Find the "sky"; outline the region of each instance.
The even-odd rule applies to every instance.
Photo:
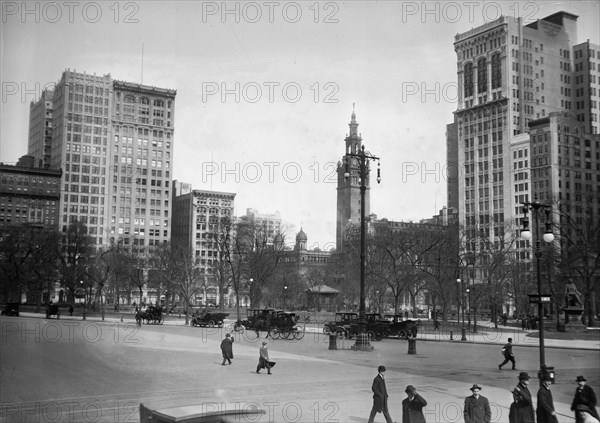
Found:
[[[431,2],[357,1],[112,1],[36,2],[2,1],[0,54],[2,83],[0,161],[10,163],[27,153],[29,103],[38,99],[42,89],[58,82],[64,69],[110,76],[115,79],[176,90],[173,179],[191,183],[194,189],[235,192],[236,215],[243,215],[249,207],[266,214],[278,212],[288,227],[288,239],[293,240],[301,227],[308,236],[308,248],[328,249],[334,246],[336,211],[336,165],[343,155],[351,114],[354,109],[364,144],[369,153],[380,158],[382,183],[371,183],[371,212],[382,218],[400,221],[416,221],[433,216],[446,204],[446,125],[452,122],[457,98],[455,36],[504,15],[523,18],[524,25],[561,10],[578,15],[578,41],[600,42],[600,1],[566,1],[550,2],[484,1]]]

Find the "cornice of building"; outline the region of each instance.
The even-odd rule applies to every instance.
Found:
[[[173,89],[162,88],[134,83],[124,81],[114,80],[113,83],[113,87],[115,90],[130,91],[138,93],[153,95],[159,95],[171,98],[175,98],[177,91]]]

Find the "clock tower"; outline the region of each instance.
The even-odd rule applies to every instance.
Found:
[[[362,146],[362,139],[357,130],[358,126],[354,106],[349,125],[349,133],[345,139],[345,153],[337,168],[337,208],[336,231],[336,246],[337,252],[343,252],[347,230],[353,225],[356,227],[360,225],[361,207],[365,206],[365,216],[369,216],[370,212],[370,194],[369,177],[367,172],[366,188],[365,195],[365,205],[361,204],[360,185],[360,169],[356,159],[352,158],[349,154],[358,154]],[[349,172],[349,178],[345,177],[345,172]]]

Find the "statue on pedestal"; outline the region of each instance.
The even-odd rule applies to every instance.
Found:
[[[565,289],[565,308],[573,308],[582,309],[583,307],[582,295],[578,290],[572,279],[566,284]]]
[[[578,330],[585,328],[585,327],[582,323],[582,318],[584,310],[583,296],[578,290],[572,279],[570,279],[565,287],[565,307],[562,308],[565,313],[565,323],[567,328]]]

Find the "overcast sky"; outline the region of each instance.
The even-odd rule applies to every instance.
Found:
[[[244,214],[247,207],[263,213],[279,212],[291,226],[291,238],[303,226],[310,247],[332,247],[335,241],[336,197],[335,165],[342,155],[353,103],[366,149],[381,159],[382,184],[371,186],[371,212],[393,220],[417,220],[433,216],[446,202],[445,159],[445,130],[456,107],[456,56],[453,48],[454,36],[497,18],[500,14],[523,17],[524,24],[562,10],[578,15],[578,41],[599,42],[599,1],[545,2],[496,2],[304,1],[214,2],[210,1],[66,2],[2,2],[1,59],[2,95],[0,161],[12,163],[27,152],[29,102],[37,100],[43,87],[56,83],[65,69],[110,75],[115,79],[176,89],[173,178],[193,184],[194,189],[236,192],[236,215]]]

